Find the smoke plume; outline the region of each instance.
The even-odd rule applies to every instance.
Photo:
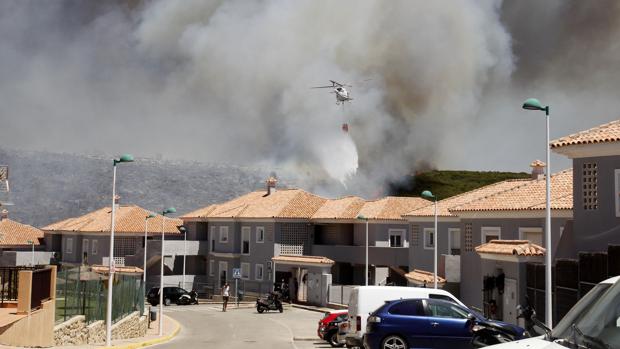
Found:
[[[470,0],[438,1],[240,1],[165,0],[159,1],[39,1],[18,0],[0,2],[0,138],[7,147],[83,153],[123,153],[214,162],[266,165],[296,173],[308,189],[324,194],[380,195],[384,184],[412,171],[422,162],[441,168],[525,170],[531,160],[544,157],[544,116],[521,110],[522,100],[537,96],[543,103],[551,105],[552,137],[558,137],[617,118],[620,50],[619,4],[614,1],[488,1]],[[327,84],[330,79],[352,84],[353,101],[342,108],[328,90],[313,90],[308,87]],[[567,160],[554,157],[554,170],[570,165]],[[349,123],[349,134],[341,132],[341,123]]]

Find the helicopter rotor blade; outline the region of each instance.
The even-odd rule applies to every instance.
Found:
[[[311,89],[324,88],[332,88],[335,86],[318,86],[314,87],[311,87]]]

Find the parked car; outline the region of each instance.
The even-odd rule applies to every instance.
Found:
[[[319,321],[318,326],[317,333],[320,338],[330,343],[331,346],[336,347],[343,346],[337,342],[338,324],[342,322],[347,320],[347,310],[340,310],[338,311],[328,312],[324,314],[324,317]]]
[[[552,330],[544,329],[548,332],[543,336],[536,337],[498,345],[493,347],[499,349],[519,349],[544,348],[549,349],[580,348],[620,348],[620,275],[601,282],[592,288],[585,296],[581,298]]]
[[[178,287],[164,287],[164,292],[163,297],[164,301],[164,305],[169,305],[174,302],[175,304],[181,296],[185,294],[190,294],[182,288]],[[153,306],[159,305],[159,287],[152,287],[147,294],[147,302]]]
[[[373,312],[369,318],[364,339],[364,347],[368,349],[417,348],[472,348],[473,330],[478,321],[485,324],[489,323],[511,334],[511,338],[518,339],[523,338],[525,330],[520,327],[499,321],[489,320],[464,306],[451,301],[436,299],[406,299],[386,302],[383,306]]]
[[[387,286],[360,286],[355,288],[351,291],[348,312],[350,327],[345,339],[347,347],[359,347],[363,346],[362,339],[366,329],[366,321],[370,313],[374,311],[381,306],[387,301],[406,298],[431,298],[448,300],[464,306],[459,300],[450,293],[444,290],[429,288]]]

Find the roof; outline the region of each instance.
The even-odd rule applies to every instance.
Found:
[[[272,261],[277,263],[296,264],[298,263],[301,264],[330,265],[332,265],[336,262],[326,257],[318,256],[304,256],[282,255],[272,257]]]
[[[546,167],[546,163],[542,161],[537,159],[538,160],[533,161],[530,165],[530,167]]]
[[[546,205],[546,183],[545,178],[524,181],[519,185],[503,191],[497,192],[485,197],[453,207],[449,209],[452,213],[466,211],[515,211],[544,210]],[[572,210],[573,206],[573,173],[571,168],[552,175],[551,178],[551,209],[558,210]]]
[[[481,253],[505,255],[530,256],[544,256],[546,249],[527,240],[492,240],[489,242],[476,247],[475,246],[476,253]]]
[[[399,197],[390,196],[374,201],[367,201],[359,212],[360,215],[370,220],[405,220],[402,216],[406,213],[416,209],[431,205],[431,202],[419,197]]]
[[[357,197],[352,196],[331,200],[326,201],[315,213],[312,217],[312,219],[355,219],[366,203],[364,199]]]
[[[600,143],[615,142],[620,141],[620,120],[616,120],[596,127],[560,138],[551,142],[551,148],[558,148],[571,145]]]
[[[141,274],[143,273],[143,269],[133,266],[116,266],[113,268],[115,273],[132,274]],[[109,266],[105,265],[92,265],[91,268],[93,272],[101,274],[108,274],[109,272]]]
[[[303,218],[307,219],[311,217],[327,199],[315,195],[304,191],[300,189],[282,189],[275,191],[268,195],[263,191],[254,191],[223,203],[206,207],[184,215],[183,218]]]
[[[109,232],[111,228],[111,207],[105,207],[100,209],[79,217],[71,218],[55,223],[49,225],[41,229],[47,231],[65,231],[81,233],[92,233]],[[136,234],[134,233],[144,234],[145,228],[145,218],[152,212],[135,205],[120,205],[115,211],[115,233]],[[183,222],[179,219],[166,217],[164,228],[165,234],[180,234],[178,228]],[[148,228],[148,233],[152,235],[162,233],[162,222],[163,216],[158,214],[156,217],[149,219]]]
[[[467,192],[443,200],[437,201],[437,215],[445,217],[454,216],[449,210],[450,208],[461,205],[476,200],[487,197],[496,193],[505,191],[522,185],[532,180],[530,179],[511,179],[492,184]],[[434,205],[430,205],[419,209],[409,212],[404,215],[406,217],[434,217]]]
[[[426,283],[427,284],[434,284],[434,274],[430,272],[417,269],[414,270],[404,275],[411,282],[422,284]],[[446,279],[438,275],[437,277],[437,281],[440,285],[446,282]]]
[[[43,231],[32,226],[20,223],[7,218],[0,220],[0,246],[7,245],[13,246],[16,245],[30,245],[29,240],[33,242],[36,245],[40,245],[39,239],[44,237]]]

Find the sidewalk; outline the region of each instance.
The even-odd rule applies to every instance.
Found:
[[[119,349],[132,349],[144,347],[167,342],[171,340],[179,333],[181,326],[177,321],[165,315],[164,314],[163,323],[163,334],[160,338],[158,334],[159,330],[158,327],[159,321],[151,322],[151,325],[144,337],[120,340],[113,340],[110,348]],[[64,349],[82,349],[107,348],[104,343],[101,344],[51,347],[53,348]],[[15,348],[13,347],[0,347],[1,348]]]

